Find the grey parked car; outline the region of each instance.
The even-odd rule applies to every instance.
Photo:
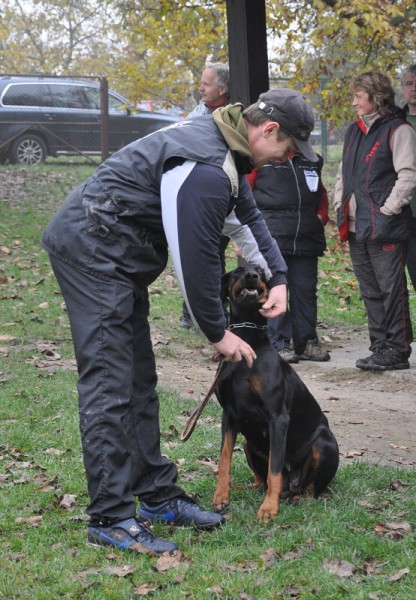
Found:
[[[100,154],[101,144],[100,86],[97,82],[63,78],[8,76],[0,76],[0,162],[20,163],[27,165],[35,165],[41,163],[49,156],[56,156],[60,154]],[[108,124],[109,152],[111,153],[131,142],[163,127],[181,120],[176,115],[132,109],[129,100],[110,90],[108,97],[109,108],[108,115]]]

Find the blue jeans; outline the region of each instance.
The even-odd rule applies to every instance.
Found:
[[[302,354],[305,349],[307,340],[317,339],[317,280],[318,256],[302,256],[282,255],[287,265],[288,301],[288,309],[284,315],[268,320],[268,333],[270,341],[277,350],[289,347],[293,339],[293,348],[296,354]]]

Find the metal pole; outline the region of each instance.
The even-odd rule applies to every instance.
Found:
[[[101,127],[101,162],[107,159],[109,155],[109,115],[108,86],[108,79],[105,77],[99,77],[100,85],[100,105]]]

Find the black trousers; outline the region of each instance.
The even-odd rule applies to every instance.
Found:
[[[371,351],[387,346],[395,349],[409,356],[411,352],[411,343],[413,339],[413,333],[410,319],[408,293],[405,271],[406,257],[406,242],[357,242],[354,234],[350,234],[349,239],[350,253],[355,274],[359,284],[361,294],[367,313]]]
[[[317,339],[317,282],[318,256],[302,256],[282,255],[287,265],[288,303],[288,310],[282,315],[276,318],[268,320],[268,334],[271,342],[277,350],[290,347],[292,338],[295,354],[303,354],[308,340]]]
[[[87,512],[95,523],[126,519],[136,514],[135,496],[147,501],[160,501],[180,495],[184,492],[176,484],[177,470],[174,464],[160,454],[159,400],[155,390],[157,379],[148,319],[149,307],[147,288],[136,289],[110,281],[104,281],[89,274],[77,270],[63,262],[51,257],[52,266],[64,297],[69,317],[79,375],[78,386],[81,439],[90,500]]]

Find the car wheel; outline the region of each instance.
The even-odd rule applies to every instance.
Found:
[[[15,140],[12,145],[9,159],[12,164],[21,164],[29,166],[35,166],[45,161],[47,156],[47,149],[45,143],[40,137],[33,134],[24,134]]]

